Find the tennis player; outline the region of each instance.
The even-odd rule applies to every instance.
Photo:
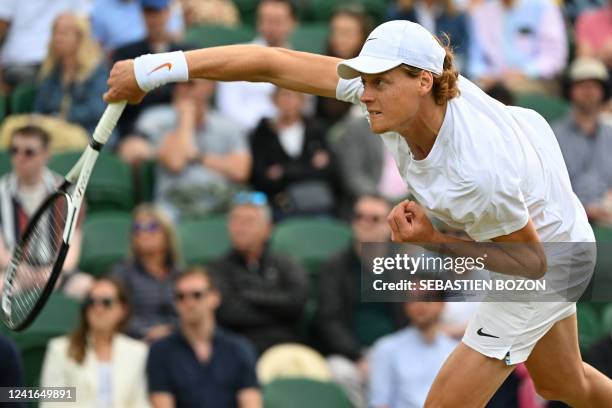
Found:
[[[358,57],[344,61],[329,57],[283,49],[241,45],[150,55],[116,63],[111,73],[105,100],[139,102],[147,91],[166,83],[197,78],[225,81],[241,80],[272,83],[293,90],[362,104],[369,118],[372,131],[381,135],[416,201],[404,201],[394,208],[388,218],[396,242],[455,243],[458,239],[438,232],[428,219],[429,212],[453,227],[462,229],[475,241],[527,243],[519,254],[509,254],[495,265],[486,265],[499,272],[540,279],[547,270],[547,260],[541,242],[595,242],[583,208],[571,188],[567,170],[554,134],[544,119],[533,111],[504,105],[494,100],[456,71],[451,51],[420,25],[405,21],[391,21],[378,26],[367,39]],[[525,302],[481,303],[470,323],[462,341],[443,366],[429,392],[426,407],[483,407],[518,363],[525,362],[540,394],[549,400],[560,400],[576,407],[612,407],[612,381],[581,360],[577,334],[576,307],[574,302]]]

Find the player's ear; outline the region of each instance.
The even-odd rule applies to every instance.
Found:
[[[433,86],[433,74],[430,72],[425,70],[421,70],[419,78],[420,82],[419,87],[421,96],[423,96],[430,92]]]

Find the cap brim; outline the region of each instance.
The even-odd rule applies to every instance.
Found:
[[[402,61],[385,59],[383,58],[368,56],[358,56],[358,57],[341,62],[337,67],[337,72],[340,77],[344,79],[352,79],[358,77],[362,74],[377,74],[388,71],[402,64]]]

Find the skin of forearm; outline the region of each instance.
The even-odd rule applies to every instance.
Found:
[[[483,262],[487,270],[511,276],[520,276],[531,279],[540,279],[547,269],[546,257],[540,243],[497,243],[493,242],[489,243],[475,242],[444,234],[436,231],[435,237],[427,248],[431,250],[443,253],[449,253],[456,256],[477,258],[487,254]]]
[[[211,169],[215,170],[234,181],[239,183],[246,182],[249,176],[249,172],[251,165],[251,158],[246,154],[216,155],[217,154],[204,154],[202,157],[202,164]]]
[[[272,47],[265,47],[257,45],[232,45],[234,46],[214,47],[185,52],[191,78],[204,78],[212,80],[229,81],[270,82],[278,86],[301,92],[323,96],[334,97],[338,79],[336,72],[336,67],[340,59],[314,54]]]

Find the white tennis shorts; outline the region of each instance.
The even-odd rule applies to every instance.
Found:
[[[576,312],[576,304],[572,302],[481,302],[470,320],[462,341],[469,347],[486,356],[502,360],[508,365],[523,363],[528,357],[536,344],[556,322],[570,316]]]

